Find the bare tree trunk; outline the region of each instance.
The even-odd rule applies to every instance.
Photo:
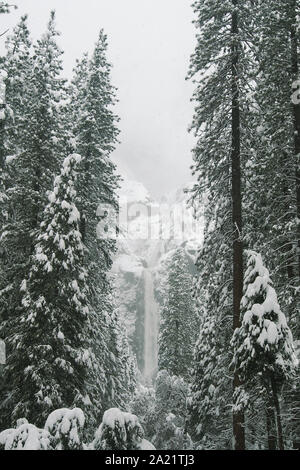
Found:
[[[298,223],[297,232],[298,258],[297,262],[298,266],[299,278],[300,276],[300,222],[299,224],[300,216],[300,103],[293,103],[293,111],[294,133],[294,141],[295,163],[296,194],[297,213]],[[299,79],[298,48],[298,38],[296,29],[297,25],[296,10],[296,0],[291,0],[291,56],[292,78],[293,81]]]
[[[276,414],[277,430],[278,444],[279,450],[284,450],[284,445],[282,427],[281,418],[280,407],[276,382],[274,377],[272,373],[270,380],[271,380],[271,385],[273,397],[274,406]]]
[[[242,296],[243,286],[243,247],[241,235],[242,231],[242,216],[241,183],[240,150],[241,149],[240,138],[240,114],[238,69],[239,63],[239,42],[237,36],[239,32],[238,17],[238,13],[236,9],[232,15],[232,28],[231,32],[232,36],[232,92],[232,151],[231,155],[232,171],[232,211],[233,233],[233,328],[234,330],[240,326],[240,304]],[[244,416],[243,412],[233,412],[233,424],[234,450],[245,450],[245,444]],[[233,385],[235,391],[241,384],[237,373],[235,373]],[[233,0],[233,7],[238,7],[238,0]]]
[[[5,119],[0,119],[0,170],[1,172],[4,171],[4,147],[4,139],[5,123]],[[5,103],[0,103],[0,111],[1,111],[5,110],[6,106]],[[1,66],[1,61],[0,64]]]
[[[4,176],[5,158],[4,139],[5,125],[5,119],[0,119],[0,229],[1,229],[3,222],[2,218],[1,195],[1,191],[7,189],[3,186],[5,186]],[[0,260],[5,258],[5,251],[1,243],[0,244]],[[5,104],[5,100],[4,98],[4,102],[0,104],[0,111],[1,111],[5,110],[6,106]],[[1,66],[1,62],[0,60],[0,64]]]
[[[274,429],[275,425],[275,419],[274,410],[272,404],[267,404],[266,411],[266,423],[267,427],[268,445],[268,449],[271,450],[276,450],[276,434]]]

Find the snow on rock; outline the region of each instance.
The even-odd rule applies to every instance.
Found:
[[[128,203],[128,204],[133,203],[149,203],[151,200],[150,194],[143,184],[136,181],[126,179],[122,182],[119,194],[120,194],[122,204],[122,201]]]
[[[114,272],[118,272],[120,271],[125,273],[127,272],[135,274],[139,277],[142,274],[144,267],[140,259],[132,254],[132,255],[124,253],[117,257],[113,267]]]
[[[159,291],[159,287],[167,269],[169,259],[179,246],[183,246],[188,261],[191,274],[194,274],[196,257],[203,238],[203,221],[201,217],[197,222],[190,216],[186,218],[188,223],[184,223],[184,233],[176,237],[176,233],[180,231],[182,216],[186,212],[188,196],[182,188],[160,200],[154,200],[145,187],[141,183],[126,179],[119,190],[120,202],[120,235],[117,241],[118,251],[115,257],[112,272],[115,276],[116,290],[116,301],[117,307],[125,322],[130,341],[135,344],[135,334],[139,319],[145,318],[145,304],[141,299],[145,292],[145,270],[150,269],[153,279],[154,295],[160,304],[162,300]],[[142,351],[138,358],[138,366],[142,368]]]

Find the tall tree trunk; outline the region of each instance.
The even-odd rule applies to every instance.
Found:
[[[2,192],[5,188],[4,174],[5,160],[4,136],[5,128],[5,117],[4,119],[0,119],[0,197]],[[2,215],[3,217],[2,204],[1,197],[0,198],[0,231],[3,223]],[[6,106],[5,103],[5,96],[1,97],[0,97],[3,102],[2,104],[0,101],[0,111],[5,111]],[[5,253],[3,248],[0,243],[0,260],[3,258]],[[0,64],[1,66],[1,62],[0,60]]]
[[[241,235],[242,231],[242,212],[241,189],[241,178],[240,155],[241,144],[240,139],[240,114],[238,69],[239,63],[239,42],[238,38],[239,28],[238,20],[239,20],[237,8],[238,6],[238,0],[233,0],[233,5],[235,9],[232,14],[232,65],[232,151],[231,155],[232,171],[232,210],[233,232],[233,328],[234,330],[240,326],[240,306],[243,289],[243,247]],[[244,412],[233,412],[233,426],[234,450],[245,450],[245,445]],[[235,391],[241,384],[237,373],[235,373],[233,385]]]
[[[273,398],[274,406],[276,412],[277,432],[278,440],[278,444],[279,450],[284,450],[284,445],[282,427],[281,418],[280,407],[276,382],[273,374],[271,374],[271,379],[270,377],[271,382],[271,386]]]
[[[274,410],[272,404],[267,404],[266,411],[266,421],[267,429],[268,445],[268,449],[271,450],[276,450],[276,435],[274,431],[275,423],[275,419]]]
[[[4,170],[4,159],[5,155],[4,148],[4,141],[5,121],[5,117],[4,119],[0,119],[0,171],[3,172]],[[4,92],[4,96],[0,96],[0,111],[5,111],[6,107],[5,98],[5,90]],[[1,59],[0,61],[0,68],[1,66]]]
[[[294,141],[295,163],[296,194],[297,212],[297,231],[298,257],[297,261],[299,276],[300,278],[300,222],[299,224],[300,216],[300,103],[293,103],[293,111],[294,133]],[[291,57],[292,79],[294,81],[299,79],[298,46],[298,39],[296,27],[297,27],[296,8],[296,0],[291,0]]]
[[[4,119],[0,119],[0,171],[2,172],[4,168],[4,146],[3,142],[4,124]],[[0,109],[4,109],[1,106],[0,104]]]

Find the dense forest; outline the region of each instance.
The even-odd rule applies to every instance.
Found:
[[[300,448],[299,316],[300,266],[300,4],[297,0],[194,0],[193,8],[196,43],[186,78],[194,83],[194,114],[189,131],[195,136],[191,172],[194,182],[186,191],[185,205],[195,208],[195,217],[204,221],[204,233],[193,259],[184,243],[172,244],[153,280],[153,254],[139,281],[135,279],[134,294],[125,296],[134,275],[122,279],[122,295],[117,296],[118,274],[112,269],[119,250],[120,227],[111,223],[109,211],[99,211],[99,207],[110,207],[115,215],[120,212],[119,191],[123,181],[111,156],[119,143],[119,118],[115,112],[117,89],[113,86],[105,32],[101,28],[92,53],[77,60],[71,81],[63,78],[63,51],[59,48],[54,10],[43,36],[33,42],[25,15],[11,32],[0,31],[6,52],[0,59],[0,449],[173,450],[283,450]],[[2,25],[13,7],[0,1]],[[104,229],[108,236],[99,236],[99,223]],[[146,305],[143,318],[138,304]],[[154,327],[149,338],[146,329]]]

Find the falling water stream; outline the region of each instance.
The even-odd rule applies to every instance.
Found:
[[[153,244],[151,253],[148,259],[148,266],[144,270],[144,285],[145,301],[144,310],[145,314],[144,319],[144,377],[147,383],[151,383],[158,364],[158,344],[159,322],[159,307],[155,298],[154,279],[154,270],[160,258],[165,252],[165,247],[163,241],[159,240]]]
[[[157,367],[157,362],[158,348],[157,344],[158,332],[158,307],[155,298],[153,280],[151,269],[147,268],[144,271],[144,281],[145,303],[144,332],[144,377],[146,381],[151,381],[154,373]]]

